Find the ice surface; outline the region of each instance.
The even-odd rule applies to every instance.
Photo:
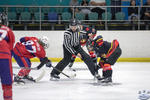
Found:
[[[113,67],[113,82],[119,85],[107,86],[95,85],[95,81],[94,81],[93,77],[88,70],[84,70],[76,71],[77,76],[73,79],[69,79],[62,75],[60,75],[61,79],[58,81],[49,81],[50,77],[49,73],[51,72],[52,68],[45,68],[47,67],[41,68],[46,71],[46,73],[43,79],[37,83],[28,83],[24,85],[18,85],[20,86],[13,85],[13,100],[138,100],[138,96],[139,96],[138,92],[144,90],[150,90],[150,63],[131,63],[119,62],[121,63],[116,63]],[[80,68],[85,69],[86,65],[85,64],[81,62],[82,63],[76,63],[72,66],[75,68]],[[34,77],[34,78],[38,77],[38,76],[41,71],[41,70],[37,71],[32,71],[30,75]],[[72,73],[67,67],[64,71],[64,73],[71,75]],[[1,86],[0,87],[0,100],[3,100]],[[33,67],[39,64],[37,63],[33,63],[32,65]],[[18,69],[14,69],[14,73],[18,73]],[[101,70],[99,72],[101,75]],[[12,65],[16,65],[15,63]]]

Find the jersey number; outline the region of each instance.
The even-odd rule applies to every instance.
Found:
[[[29,47],[31,48],[26,50],[29,51],[31,53],[36,53],[36,46],[33,46],[34,42],[31,40],[24,42],[21,43],[27,47]]]

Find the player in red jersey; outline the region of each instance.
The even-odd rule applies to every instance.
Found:
[[[20,67],[24,67],[18,72],[18,74],[14,79],[14,81],[18,83],[18,82],[22,82],[24,83],[23,79],[27,79],[33,81],[35,80],[30,76],[29,77],[29,72],[32,70],[28,68],[32,67],[31,66],[31,62],[30,59],[35,57],[39,58],[41,63],[39,64],[37,68],[40,69],[45,63],[47,67],[51,67],[51,62],[46,56],[45,48],[46,50],[49,46],[48,39],[47,37],[42,37],[44,38],[39,39],[35,37],[22,37],[20,40],[20,42],[17,42],[13,50],[13,56]]]
[[[4,100],[10,100],[14,99],[12,97],[12,85],[13,81],[12,76],[13,72],[12,71],[12,58],[11,60],[12,56],[11,51],[13,50],[14,42],[15,42],[15,38],[14,34],[10,28],[4,25],[7,24],[7,20],[5,14],[0,14],[0,76],[2,87],[3,92],[3,96]]]

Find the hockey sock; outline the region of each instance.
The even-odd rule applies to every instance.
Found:
[[[104,64],[103,69],[103,77],[107,77],[105,78],[110,77],[112,76],[112,69],[110,64]]]
[[[4,100],[12,100],[12,85],[4,85],[3,83],[2,87],[3,91],[3,96]]]
[[[103,76],[104,78],[111,77],[112,77],[112,70],[105,70],[107,71],[103,71]]]
[[[23,76],[28,75],[31,70],[29,69],[21,69],[18,74],[18,76]]]

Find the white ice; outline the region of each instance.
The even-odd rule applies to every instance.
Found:
[[[60,75],[61,79],[58,81],[50,81],[50,73],[52,69],[53,68],[45,68],[47,67],[41,68],[46,71],[46,73],[43,79],[37,83],[28,83],[24,85],[18,85],[20,86],[13,85],[13,100],[138,100],[138,96],[139,96],[138,92],[144,90],[150,91],[150,63],[133,63],[119,62],[121,63],[116,63],[113,67],[113,82],[119,85],[107,86],[95,85],[95,81],[94,81],[93,77],[88,70],[84,70],[76,71],[77,76],[73,79],[69,79],[62,75]],[[73,66],[75,69],[76,67],[85,69],[87,67],[86,66],[83,62],[79,63],[75,62]],[[41,72],[41,70],[37,71],[32,71],[30,75],[34,77],[35,79]],[[71,75],[72,73],[67,67],[64,71],[64,73]],[[1,86],[0,87],[0,100],[3,100]],[[32,66],[33,67],[38,65],[38,63],[33,63]],[[18,73],[18,69],[14,69],[14,73]],[[101,70],[98,72],[101,73]],[[16,65],[15,63],[12,65]],[[56,65],[56,63],[53,64]]]

